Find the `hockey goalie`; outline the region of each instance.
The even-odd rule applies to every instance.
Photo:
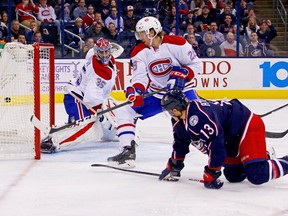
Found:
[[[83,67],[79,75],[68,83],[65,95],[64,96],[64,104],[66,112],[68,115],[68,124],[91,115],[94,115],[94,117],[73,126],[52,134],[41,142],[41,152],[48,153],[52,153],[65,147],[85,142],[92,141],[108,140],[113,141],[118,140],[116,133],[116,123],[113,112],[111,111],[99,116],[97,114],[100,110],[110,108],[116,105],[116,103],[109,95],[114,87],[117,74],[115,59],[111,53],[111,43],[107,40],[103,38],[99,38],[93,48],[92,55],[86,59],[86,63]]]

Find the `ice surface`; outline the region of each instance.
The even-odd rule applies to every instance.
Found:
[[[235,184],[228,183],[222,175],[221,179],[226,183],[220,190],[206,190],[201,183],[189,181],[189,178],[202,179],[203,169],[207,162],[207,157],[192,147],[185,161],[185,167],[182,173],[182,179],[178,182],[166,182],[158,181],[157,177],[119,171],[106,168],[90,167],[91,163],[106,163],[106,158],[118,153],[118,144],[114,142],[101,142],[99,143],[88,143],[72,147],[52,155],[42,155],[41,161],[27,160],[0,160],[0,216],[7,216],[90,216],[94,215],[101,216],[158,216],[162,215],[169,216],[207,215],[212,216],[238,216],[254,215],[268,216],[288,215],[288,176],[270,182],[260,186],[255,186],[246,181]],[[161,114],[148,120],[138,122],[138,126],[141,131],[141,142],[137,148],[136,170],[160,173],[165,166],[170,155],[172,138],[170,120],[167,116]],[[282,132],[288,128],[288,107],[263,118],[267,131]],[[242,100],[251,110],[258,114],[262,114],[286,103],[288,100]],[[288,154],[288,134],[282,139],[267,139],[267,148],[274,147],[278,157]],[[60,125],[67,119],[63,108],[60,104],[57,108],[57,121]]]

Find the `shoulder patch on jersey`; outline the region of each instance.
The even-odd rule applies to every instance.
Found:
[[[166,35],[163,37],[162,44],[167,43],[173,44],[176,45],[184,45],[186,43],[186,39],[180,36],[174,35]]]
[[[196,115],[194,115],[189,118],[189,124],[192,126],[198,125],[197,124],[199,120],[198,116]]]
[[[148,47],[143,43],[142,42],[140,43],[135,47],[134,48],[132,51],[130,56],[131,58],[138,54],[139,52]]]

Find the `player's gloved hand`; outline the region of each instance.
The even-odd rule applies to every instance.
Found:
[[[136,108],[139,107],[143,106],[144,104],[144,102],[143,93],[141,89],[136,87],[136,88],[132,86],[128,86],[130,87],[127,87],[126,92],[126,98],[132,103],[132,107]]]
[[[169,159],[166,167],[167,168],[163,170],[159,177],[159,180],[172,181],[177,181],[180,179],[178,179],[181,175],[180,173],[181,171],[184,167],[184,160],[174,160],[170,158]]]
[[[186,79],[188,75],[189,71],[186,69],[182,67],[178,66],[173,66],[172,71],[171,69],[170,75],[167,82],[167,88],[168,90],[173,89],[183,90],[186,82]]]
[[[219,178],[221,175],[221,170],[212,170],[206,165],[204,169],[204,173],[203,177],[204,181],[204,185],[206,188],[213,189],[220,189],[223,185],[224,184]]]

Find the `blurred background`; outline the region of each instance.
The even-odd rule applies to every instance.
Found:
[[[31,44],[39,42],[54,44],[56,49],[56,58],[84,58],[87,52],[99,37],[104,37],[121,45],[125,51],[119,58],[129,58],[130,53],[137,42],[134,35],[135,26],[138,20],[146,16],[154,16],[159,19],[166,34],[178,35],[185,38],[192,45],[199,56],[207,58],[220,57],[288,57],[287,28],[287,18],[288,0],[156,0],[54,0],[0,0],[0,49],[4,47],[5,43],[12,41],[16,41],[27,44]]]

